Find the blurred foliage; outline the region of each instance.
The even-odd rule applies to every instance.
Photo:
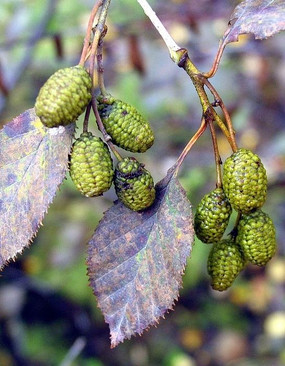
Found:
[[[2,271],[0,283],[0,366],[68,366],[224,366],[279,366],[285,364],[285,179],[285,108],[284,104],[285,82],[285,35],[281,34],[259,43],[244,35],[239,42],[227,47],[218,72],[213,80],[232,116],[239,145],[256,151],[261,157],[268,171],[269,191],[265,211],[271,215],[277,227],[279,251],[266,268],[248,267],[236,281],[231,289],[222,294],[210,290],[206,267],[207,256],[210,248],[197,240],[187,266],[180,298],[175,307],[158,326],[110,351],[108,328],[104,322],[88,283],[85,263],[86,245],[103,213],[115,198],[113,189],[102,197],[94,199],[84,198],[75,190],[69,177],[61,187],[32,246]],[[107,88],[115,95],[135,105],[149,118],[155,131],[156,143],[151,149],[140,157],[157,181],[163,177],[199,125],[201,111],[195,91],[185,72],[173,64],[163,43],[134,0],[113,1],[108,22],[109,31],[106,38],[104,63]],[[7,98],[0,94],[1,120],[3,124],[33,105],[39,89],[48,76],[58,68],[75,64],[79,59],[89,12],[93,4],[91,0],[78,1],[58,0],[45,32],[32,49],[27,47],[27,42],[44,15],[46,2],[31,0],[2,0],[0,4],[0,64],[3,77],[7,82],[20,70],[20,77]],[[229,16],[236,2],[201,0],[159,0],[150,2],[177,42],[188,49],[199,69],[205,71],[210,68],[221,35],[226,28]],[[195,209],[201,197],[215,186],[215,172],[210,135],[207,131],[194,147],[184,163],[180,178]],[[143,70],[139,70],[131,57],[131,38],[135,35]],[[229,145],[220,133],[219,142],[223,160],[230,154]],[[19,69],[21,58],[30,51],[30,61],[26,68]],[[78,125],[78,134],[82,128],[82,117]]]

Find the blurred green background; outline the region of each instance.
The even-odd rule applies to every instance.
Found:
[[[251,149],[260,155],[268,172],[269,184],[268,198],[264,209],[273,219],[277,230],[278,252],[265,269],[249,265],[227,292],[221,294],[211,290],[206,269],[207,256],[210,248],[197,240],[188,263],[179,300],[175,307],[157,327],[110,350],[108,328],[104,321],[88,283],[85,261],[86,245],[103,213],[116,198],[113,189],[100,198],[92,199],[85,198],[76,191],[68,175],[61,187],[32,246],[2,271],[0,279],[0,366],[70,366],[264,366],[285,365],[285,126],[285,34],[281,34],[261,42],[246,36],[241,37],[239,42],[228,46],[217,74],[213,80],[232,116],[239,146]],[[106,86],[112,94],[136,106],[150,121],[157,137],[153,147],[139,158],[153,174],[155,181],[161,180],[200,124],[201,111],[197,95],[187,75],[172,62],[165,46],[134,0],[113,0],[108,19],[108,32],[105,43],[104,60]],[[0,7],[0,123],[4,124],[25,110],[32,107],[40,87],[49,76],[59,68],[76,64],[79,60],[85,31],[93,1],[47,0],[1,0]],[[235,3],[223,0],[154,0],[150,2],[179,46],[188,48],[190,55],[201,71],[209,69]],[[180,178],[195,209],[201,197],[215,186],[215,169],[210,136],[208,130],[194,147],[182,167]],[[231,153],[225,138],[219,133],[219,143],[223,160]],[[78,124],[77,134],[82,130],[82,116]],[[97,134],[93,118],[91,128]]]

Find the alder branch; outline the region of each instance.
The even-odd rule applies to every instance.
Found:
[[[229,131],[227,127],[219,116],[214,110],[204,89],[206,78],[203,74],[195,65],[190,58],[187,49],[179,47],[172,38],[155,13],[152,9],[147,0],[136,0],[140,5],[156,29],[157,29],[165,43],[169,51],[172,60],[180,67],[184,69],[190,78],[194,86],[199,97],[203,113],[204,115],[208,110],[212,110],[213,115],[214,119],[223,132],[227,139],[233,151],[237,150],[233,131]],[[223,104],[223,112],[226,116],[226,120],[229,121],[229,116],[227,110]],[[208,81],[207,87],[212,86]]]
[[[137,1],[140,5],[144,11],[146,15],[150,20],[159,33],[163,39],[169,51],[171,57],[173,60],[173,56],[176,60],[176,52],[182,47],[179,47],[170,35],[147,1],[145,0],[137,0]]]

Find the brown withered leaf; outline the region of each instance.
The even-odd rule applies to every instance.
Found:
[[[223,39],[223,43],[224,45],[231,42],[236,42],[240,34],[253,34],[256,39],[265,39],[285,29],[285,0],[245,0],[236,7],[230,18],[229,27],[225,33]]]
[[[74,126],[51,128],[46,128],[35,114],[34,109],[29,109],[4,126],[0,133],[0,269],[8,261],[12,259],[28,245],[36,233],[42,221],[43,217],[54,197],[58,187],[64,178],[68,164],[68,154],[70,150]]]
[[[194,238],[191,205],[172,168],[164,179],[156,185],[156,201],[152,207],[141,213],[131,211],[120,202],[116,202],[105,214],[89,243],[87,261],[90,284],[98,300],[99,305],[110,328],[112,347],[136,334],[141,334],[144,330],[157,323],[159,318],[172,308],[178,297],[178,292],[182,282],[182,276],[187,258],[191,251]]]

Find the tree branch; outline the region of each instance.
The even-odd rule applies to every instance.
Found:
[[[181,47],[178,46],[168,32],[155,13],[146,0],[137,0],[137,1],[143,9],[145,13],[159,33],[163,39],[165,43],[168,48],[171,58],[173,59],[173,57],[176,58],[176,51],[178,51]]]

